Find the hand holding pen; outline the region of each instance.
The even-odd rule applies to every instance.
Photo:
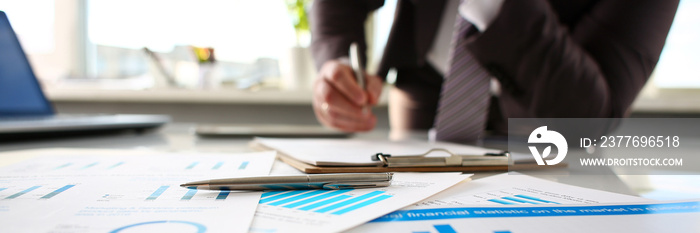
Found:
[[[361,66],[359,55],[359,47],[354,42],[350,50],[350,62],[344,62],[338,59],[327,61],[320,70],[319,75],[314,84],[313,90],[314,94],[313,99],[313,106],[317,119],[325,126],[348,132],[357,132],[368,131],[374,128],[376,121],[376,116],[368,109],[372,106],[377,104],[381,94],[383,82],[378,76],[365,73]],[[355,63],[355,69],[350,65]]]

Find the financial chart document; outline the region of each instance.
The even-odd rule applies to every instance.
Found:
[[[429,197],[466,179],[470,176],[457,173],[395,173],[391,185],[383,188],[332,190],[311,190],[271,191],[263,193],[250,231],[255,232],[339,232],[347,229]]]
[[[440,233],[473,232],[505,233],[528,232],[630,232],[629,229],[644,229],[644,227],[627,228],[627,230],[611,227],[615,221],[621,222],[641,220],[645,222],[655,219],[670,219],[667,215],[662,216],[643,212],[634,212],[635,208],[641,209],[657,207],[633,207],[637,203],[653,203],[650,199],[578,187],[540,179],[516,173],[493,176],[459,184],[443,192],[398,211],[391,213],[355,228],[348,232],[436,232]],[[699,202],[681,204],[684,208],[688,206],[700,206]],[[691,213],[678,219],[697,217],[699,213]],[[601,226],[594,226],[590,222],[601,222]],[[605,205],[619,204],[622,206],[612,207]],[[648,226],[646,230],[633,232],[650,232]],[[659,208],[673,207],[674,203],[669,206],[660,206]]]
[[[262,192],[209,191],[181,188],[180,184],[195,180],[231,177],[268,175],[275,157],[275,152],[264,152],[241,154],[213,154],[193,153],[187,154],[102,150],[48,150],[37,152],[37,156],[28,160],[0,168],[0,214],[4,232],[53,232],[57,233],[104,232],[247,232]]]

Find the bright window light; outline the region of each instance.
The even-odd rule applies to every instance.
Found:
[[[258,58],[279,58],[282,52],[294,45],[295,35],[284,0],[230,0],[226,1],[216,0],[188,1],[182,0],[123,0],[119,1],[88,1],[88,38],[94,44],[133,49],[140,49],[144,47],[160,52],[168,52],[176,45],[190,45],[215,48],[217,60],[251,62]]]
[[[26,53],[31,54],[45,54],[52,53],[54,49],[54,0],[24,0],[20,1],[14,0],[0,0],[0,11],[4,11],[7,15],[13,28],[18,36]]]
[[[700,23],[700,0],[682,0],[680,4],[670,31],[663,51],[654,73],[654,83],[660,88],[700,88],[700,42],[700,30],[698,30]]]

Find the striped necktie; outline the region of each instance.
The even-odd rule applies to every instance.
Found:
[[[458,14],[455,24],[455,32],[451,44],[451,54],[448,62],[450,66],[444,78],[435,124],[436,140],[462,143],[477,141],[485,129],[490,96],[489,90],[490,86],[490,75],[467,50],[465,36],[468,30],[472,25]]]

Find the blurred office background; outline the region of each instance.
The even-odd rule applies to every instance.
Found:
[[[20,1],[0,0],[0,9],[7,13],[49,98],[53,101],[58,111],[64,113],[146,113],[169,114],[177,121],[213,123],[274,123],[317,124],[311,109],[311,85],[315,72],[308,50],[310,39],[305,11],[313,4],[312,0],[209,0],[195,1],[173,0],[126,0],[116,1],[94,0],[26,0]],[[682,0],[663,53],[651,80],[634,105],[633,116],[700,116],[700,43],[700,30],[696,29],[700,22],[700,0]],[[390,27],[396,0],[387,0],[385,6],[370,17],[367,23],[370,61],[368,68],[372,72],[380,55]],[[373,110],[379,117],[378,128],[388,128],[385,95],[381,104]]]

